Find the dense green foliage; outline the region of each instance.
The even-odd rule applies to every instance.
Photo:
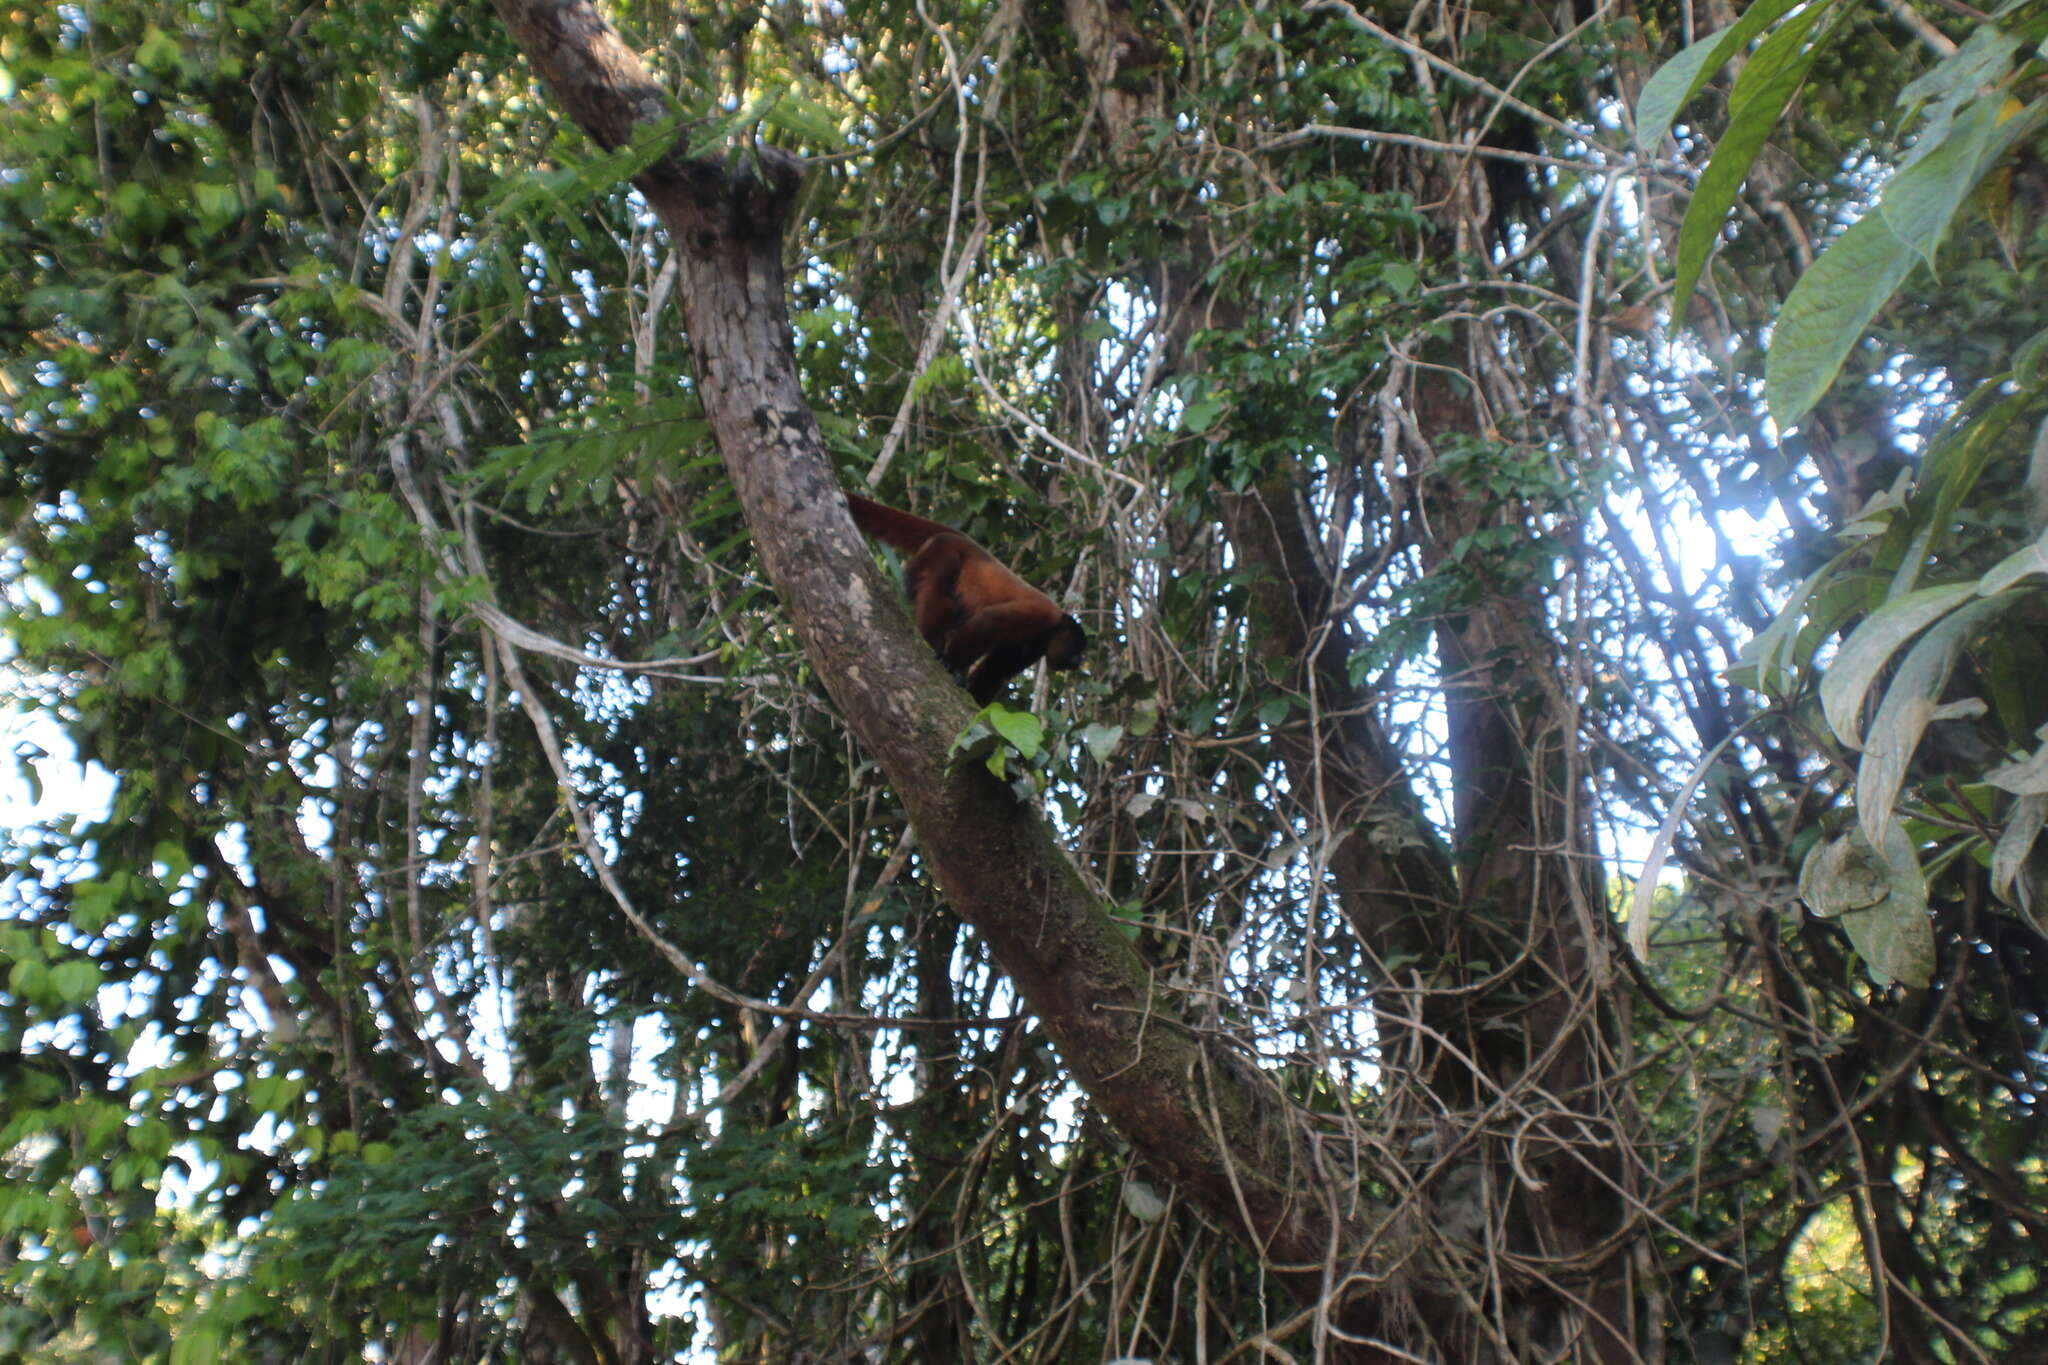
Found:
[[[973,752],[1018,780],[1145,957],[1169,1008],[1258,1064],[1382,1208],[1405,1274],[1470,1293],[1457,1325],[1419,1324],[1413,1352],[1554,1350],[1556,1307],[1604,1291],[1637,1358],[1688,1361],[2010,1360],[2047,1349],[2048,1029],[2048,749],[2048,289],[2040,2],[1989,21],[1838,3],[1755,6],[1753,31],[1644,86],[1690,40],[1686,6],[1352,10],[1348,5],[688,7],[608,11],[674,90],[692,146],[761,137],[816,157],[788,248],[804,384],[844,477],[969,531],[1083,615],[1097,644],[1083,672],[1017,688]],[[1317,1331],[1248,1249],[1135,1160],[921,868],[897,800],[835,715],[757,565],[698,403],[666,240],[624,178],[646,149],[601,158],[547,105],[490,8],[100,2],[16,9],[0,34],[0,559],[19,776],[53,793],[9,838],[0,958],[0,1361],[403,1360],[1219,1360],[1263,1334],[1310,1360]],[[1623,945],[1624,885],[1653,845],[1684,881],[1645,887],[1641,962]],[[70,756],[111,777],[107,803],[72,820],[54,787]]]

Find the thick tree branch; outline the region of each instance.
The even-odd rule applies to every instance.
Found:
[[[876,757],[908,809],[935,877],[957,912],[983,936],[1099,1109],[1151,1164],[1217,1221],[1232,1228],[1310,1301],[1327,1293],[1326,1267],[1346,1264],[1373,1221],[1357,1201],[1358,1178],[1319,1147],[1277,1090],[1254,1068],[1206,1046],[1155,998],[1148,971],[1053,841],[1041,818],[975,765],[950,765],[950,744],[973,714],[966,695],[942,673],[853,526],[800,386],[786,310],[781,250],[786,213],[802,172],[795,158],[759,148],[727,164],[672,156],[651,166],[637,181],[679,248],[682,277],[678,295],[695,358],[701,399],[765,567],[816,669],[855,733]],[[666,116],[667,98],[586,0],[496,0],[498,10],[554,96],[603,147],[624,146],[638,124]]]

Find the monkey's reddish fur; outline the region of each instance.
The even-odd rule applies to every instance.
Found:
[[[918,630],[980,704],[988,704],[1012,678],[1042,657],[1056,671],[1074,666],[1086,648],[1086,635],[1079,623],[969,537],[945,525],[848,493],[846,502],[861,532],[906,555],[905,579]]]

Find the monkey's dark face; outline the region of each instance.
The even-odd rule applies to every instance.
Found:
[[[1049,668],[1056,671],[1070,668],[1079,662],[1086,649],[1087,637],[1080,623],[1070,615],[1065,615],[1047,637],[1044,658]]]

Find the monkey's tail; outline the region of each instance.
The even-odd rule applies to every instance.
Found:
[[[953,531],[950,527],[865,498],[848,491],[845,495],[854,522],[863,533],[904,553],[913,553],[935,536]]]

